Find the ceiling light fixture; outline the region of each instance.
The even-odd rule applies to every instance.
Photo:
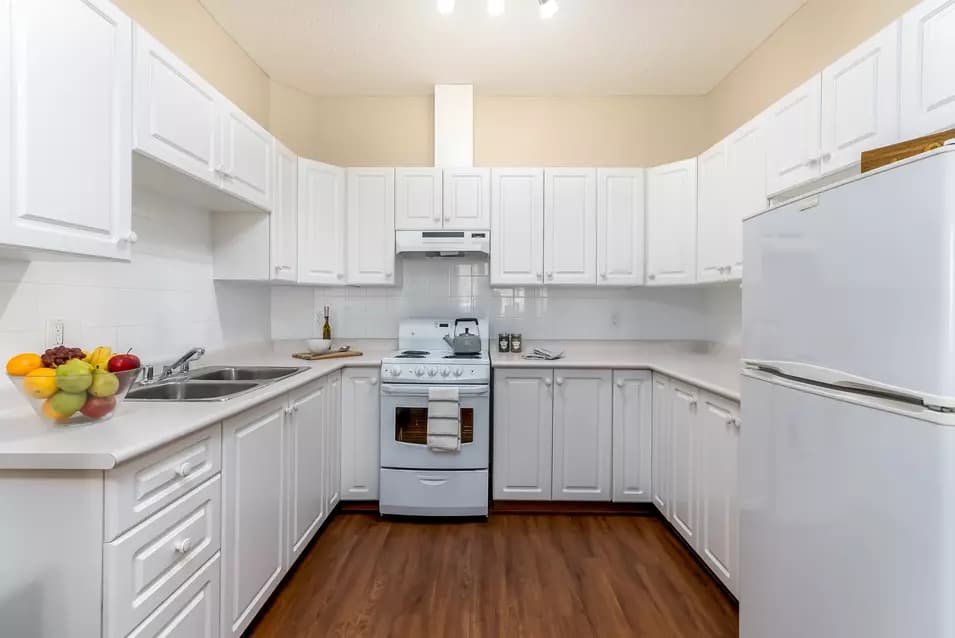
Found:
[[[487,5],[487,11],[490,16],[495,17],[503,15],[505,11],[505,0],[488,0]]]
[[[455,0],[437,0],[437,9],[440,14],[445,15],[450,15],[454,12],[455,4]]]
[[[538,0],[540,16],[543,19],[550,19],[555,15],[559,7],[558,6],[557,0]]]

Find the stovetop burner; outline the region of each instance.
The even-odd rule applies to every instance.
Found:
[[[472,354],[452,354],[444,355],[443,359],[478,359],[482,358],[482,353],[474,353]]]
[[[406,350],[408,351],[403,351],[396,355],[395,358],[404,359],[419,359],[426,358],[430,353],[426,351],[414,350]]]

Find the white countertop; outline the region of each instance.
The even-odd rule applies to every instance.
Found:
[[[293,376],[236,398],[220,402],[124,402],[111,420],[86,426],[64,428],[51,424],[38,417],[12,387],[0,385],[0,469],[73,470],[106,470],[151,450],[279,396],[345,367],[380,367],[381,359],[395,350],[395,342],[388,340],[353,341],[352,347],[363,352],[363,356],[312,362],[293,359],[290,353],[302,350],[302,342],[279,342],[258,347],[250,346],[210,354],[197,365],[299,365],[310,368]],[[732,399],[739,400],[739,350],[731,348],[698,342],[630,342],[566,341],[525,343],[525,352],[537,345],[565,351],[565,358],[554,362],[525,360],[519,355],[490,352],[494,368],[584,368],[651,369]]]
[[[678,341],[570,341],[524,342],[522,354],[500,353],[493,347],[490,355],[493,368],[592,368],[615,369],[649,369],[683,381],[735,401],[740,401],[740,350],[735,347],[705,342]],[[563,359],[552,361],[523,359],[523,355],[531,352],[534,347],[542,347],[555,352],[565,352]]]

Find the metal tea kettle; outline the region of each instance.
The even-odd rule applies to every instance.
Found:
[[[454,320],[453,335],[445,335],[444,340],[453,350],[455,354],[463,355],[468,354],[479,354],[482,350],[482,343],[479,331],[479,321],[475,318],[459,318]],[[459,325],[462,324],[473,324],[475,332],[471,333],[469,327],[465,326],[463,334],[458,332]]]

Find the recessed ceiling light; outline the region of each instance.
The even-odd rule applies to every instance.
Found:
[[[489,15],[495,17],[503,15],[505,11],[505,0],[488,0],[487,5],[487,11]]]
[[[437,9],[440,14],[445,15],[450,15],[454,12],[455,4],[455,0],[437,0]]]
[[[559,8],[558,5],[557,0],[539,0],[539,9],[541,18],[546,19],[552,18]]]

